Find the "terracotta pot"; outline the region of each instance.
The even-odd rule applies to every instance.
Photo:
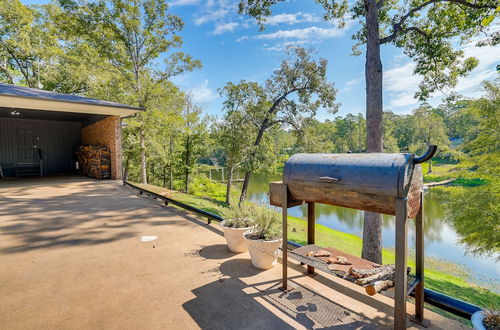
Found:
[[[273,267],[277,262],[278,256],[278,250],[282,243],[282,239],[272,240],[268,241],[264,240],[256,240],[250,239],[246,237],[247,234],[251,234],[251,231],[247,231],[244,236],[247,244],[249,253],[251,257],[251,261],[253,266],[259,269],[269,269]]]
[[[228,248],[231,252],[240,253],[247,251],[247,245],[243,235],[248,230],[252,229],[252,227],[239,228],[235,227],[228,227],[224,225],[226,221],[222,221],[220,224],[223,228],[224,234],[227,244]]]

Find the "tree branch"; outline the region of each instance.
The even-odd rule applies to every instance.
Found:
[[[402,26],[408,18],[417,12],[421,10],[429,5],[440,2],[448,2],[463,5],[470,8],[479,9],[496,9],[497,5],[496,6],[492,1],[492,5],[479,5],[462,0],[429,0],[414,8],[409,11],[404,15],[401,18],[398,22],[393,25],[393,33],[386,37],[380,39],[380,44],[382,44],[393,41],[399,34],[402,28]]]

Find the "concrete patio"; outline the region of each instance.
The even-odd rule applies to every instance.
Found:
[[[227,329],[281,329],[304,328],[371,329],[392,328],[392,300],[379,294],[369,298],[360,287],[325,274],[317,274],[312,278],[303,274],[304,268],[296,263],[290,263],[289,274],[294,290],[286,295],[279,290],[281,266],[265,271],[258,271],[252,267],[247,253],[237,254],[229,253],[217,222],[207,226],[206,221],[179,209],[166,206],[123,186],[118,181],[98,181],[76,177],[0,181],[0,328],[11,329]],[[463,325],[426,310],[426,315],[435,329],[462,329]],[[158,236],[157,240],[142,242],[141,236]]]

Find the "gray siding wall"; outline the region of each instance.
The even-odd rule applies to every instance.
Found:
[[[34,127],[39,138],[38,147],[42,149],[44,175],[56,175],[64,173],[72,173],[74,166],[74,148],[81,144],[81,122],[75,122],[20,119],[0,118],[0,164],[3,168],[7,165],[15,165],[18,161],[18,125]],[[13,173],[4,173],[8,175]]]

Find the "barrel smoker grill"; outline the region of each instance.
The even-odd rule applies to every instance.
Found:
[[[375,153],[357,154],[295,154],[285,164],[282,182],[274,182],[270,184],[270,205],[282,207],[283,214],[283,289],[288,290],[287,275],[287,209],[308,202],[308,244],[314,245],[315,226],[314,203],[334,205],[396,216],[395,224],[396,252],[394,297],[395,301],[394,322],[394,329],[406,329],[406,298],[414,289],[416,309],[411,320],[424,325],[423,310],[423,218],[423,205],[422,192],[423,184],[421,163],[431,159],[437,150],[437,146],[430,146],[426,154],[420,157],[408,153],[394,154]],[[415,218],[416,264],[416,276],[409,279],[407,275],[407,242],[408,218]],[[306,258],[301,257],[299,261],[308,264],[308,273],[314,273],[313,265],[317,267],[314,257]],[[365,260],[352,256],[352,258],[367,263]]]

